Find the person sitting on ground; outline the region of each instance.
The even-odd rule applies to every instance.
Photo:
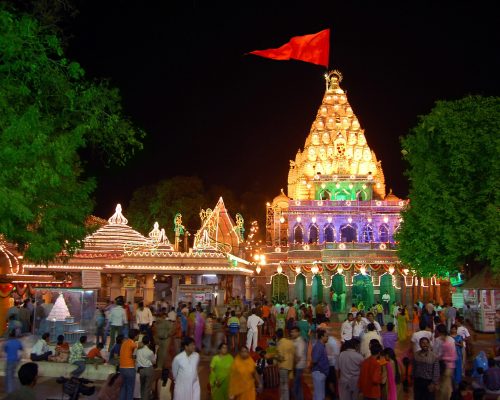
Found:
[[[124,334],[119,334],[121,335],[117,335],[115,344],[114,344],[109,355],[108,363],[112,365],[118,366],[119,365],[119,361],[121,346],[124,339]]]
[[[102,355],[101,351],[104,347],[104,343],[97,343],[96,346],[91,349],[87,355],[87,363],[90,364],[95,364],[96,368],[100,364],[101,364],[105,363],[105,359]]]
[[[38,365],[32,362],[28,362],[21,366],[18,372],[18,377],[20,382],[22,386],[18,389],[11,393],[6,396],[3,400],[36,400],[36,395],[33,387],[37,384],[38,370]]]
[[[77,366],[77,368],[71,372],[71,377],[79,377],[85,371],[86,365],[86,357],[83,345],[87,342],[87,336],[84,335],[80,337],[78,342],[71,346],[70,351],[69,363]]]
[[[49,351],[48,344],[50,340],[50,334],[47,332],[42,335],[41,339],[38,340],[33,347],[29,358],[33,361],[48,361],[48,356],[52,355],[52,351]]]
[[[68,343],[64,341],[65,337],[63,335],[59,335],[57,338],[57,343],[55,349],[55,354],[48,357],[48,360],[52,362],[58,362],[62,363],[64,362],[68,362],[69,357],[70,353],[70,348]]]

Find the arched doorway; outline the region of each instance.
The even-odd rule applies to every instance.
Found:
[[[300,225],[296,225],[294,229],[294,243],[300,244],[303,243],[303,231],[301,226]]]
[[[318,302],[323,300],[323,285],[322,281],[321,276],[317,275],[314,275],[313,279],[312,288],[312,300],[313,304],[317,304]]]
[[[298,300],[301,303],[305,301],[306,299],[306,280],[304,275],[303,274],[299,274],[296,278],[295,287],[295,296]]]
[[[359,308],[361,302],[363,307],[365,309],[371,308],[374,303],[374,295],[372,279],[369,275],[358,274],[354,276],[352,290],[352,301]]]
[[[357,242],[357,228],[356,224],[343,224],[340,229],[341,242]]]
[[[309,231],[309,243],[312,244],[316,244],[318,241],[319,236],[318,227],[314,224],[310,226]]]
[[[389,242],[389,229],[388,225],[384,223],[379,228],[379,242]]]
[[[335,233],[333,228],[330,224],[326,226],[324,232],[324,241],[327,242],[331,242],[329,243],[335,242]]]
[[[286,275],[282,274],[279,274],[272,277],[272,299],[279,302],[281,304],[288,301],[288,281]]]
[[[345,279],[343,275],[337,274],[333,278],[331,287],[331,291],[333,294],[330,299],[330,302],[333,312],[338,312],[343,313],[346,309],[346,290]]]

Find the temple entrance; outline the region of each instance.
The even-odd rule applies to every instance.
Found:
[[[299,303],[301,303],[305,302],[306,298],[306,282],[305,277],[303,274],[299,274],[296,278],[295,287],[295,296],[297,299]]]
[[[392,275],[388,274],[385,274],[381,276],[380,285],[380,300],[382,304],[382,296],[387,292],[390,296],[390,305],[391,305],[396,301],[397,301],[395,293],[395,291],[392,280]]]
[[[272,277],[272,297],[273,301],[277,301],[281,304],[288,301],[288,281],[286,275],[282,274],[279,274]]]
[[[337,274],[333,278],[331,287],[330,300],[331,307],[333,312],[338,312],[343,313],[346,309],[346,290],[345,279],[343,275]]]
[[[323,285],[322,281],[321,276],[317,275],[314,275],[313,279],[312,288],[312,302],[313,304],[317,304],[318,302],[323,300]]]
[[[369,275],[358,274],[354,276],[352,290],[352,302],[360,309],[369,309],[374,303],[374,295],[372,279]]]

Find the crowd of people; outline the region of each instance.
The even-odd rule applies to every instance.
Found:
[[[413,385],[414,399],[472,399],[468,384],[464,381],[466,357],[471,354],[470,334],[463,318],[452,305],[439,307],[430,302],[425,305],[417,301],[412,310],[412,319],[405,305],[374,304],[368,309],[361,304],[353,305],[338,333],[331,322],[331,312],[328,304],[321,302],[269,302],[263,299],[250,305],[238,298],[231,301],[223,313],[209,303],[205,305],[179,302],[176,307],[164,301],[145,306],[143,302],[133,305],[119,298],[96,311],[96,345],[86,354],[87,336],[82,336],[78,342],[70,346],[60,335],[53,354],[48,348],[50,335],[45,332],[32,348],[31,361],[68,362],[76,366],[71,375],[78,378],[89,364],[109,363],[116,366],[120,376],[120,399],[133,400],[137,374],[139,375],[141,399],[150,400],[155,392],[159,399],[196,400],[201,398],[200,380],[198,376],[200,353],[210,357],[209,391],[212,399],[252,400],[266,388],[277,388],[281,400],[304,400],[304,391],[311,390],[313,399],[385,399],[389,400],[402,399]],[[22,346],[16,338],[16,331],[12,330],[5,346],[7,355],[6,392],[14,391],[14,376]],[[500,370],[490,361],[491,367],[477,372],[476,384],[500,389]],[[399,350],[407,345],[411,348],[398,360],[395,350],[399,342]],[[304,385],[304,371],[311,371],[312,387]],[[106,357],[101,353],[106,345],[110,356]]]

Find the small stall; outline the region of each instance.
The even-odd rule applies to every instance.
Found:
[[[210,299],[214,305],[215,303],[214,287],[207,285],[189,284],[191,285],[181,284],[178,288],[177,302],[182,302],[186,303],[190,302],[194,305],[200,302],[204,308],[207,304]]]
[[[484,268],[481,272],[475,275],[462,286],[462,291],[464,298],[464,311],[465,317],[471,321],[475,330],[480,332],[491,333],[495,333],[497,306],[500,306],[500,275],[496,275],[488,268]]]

